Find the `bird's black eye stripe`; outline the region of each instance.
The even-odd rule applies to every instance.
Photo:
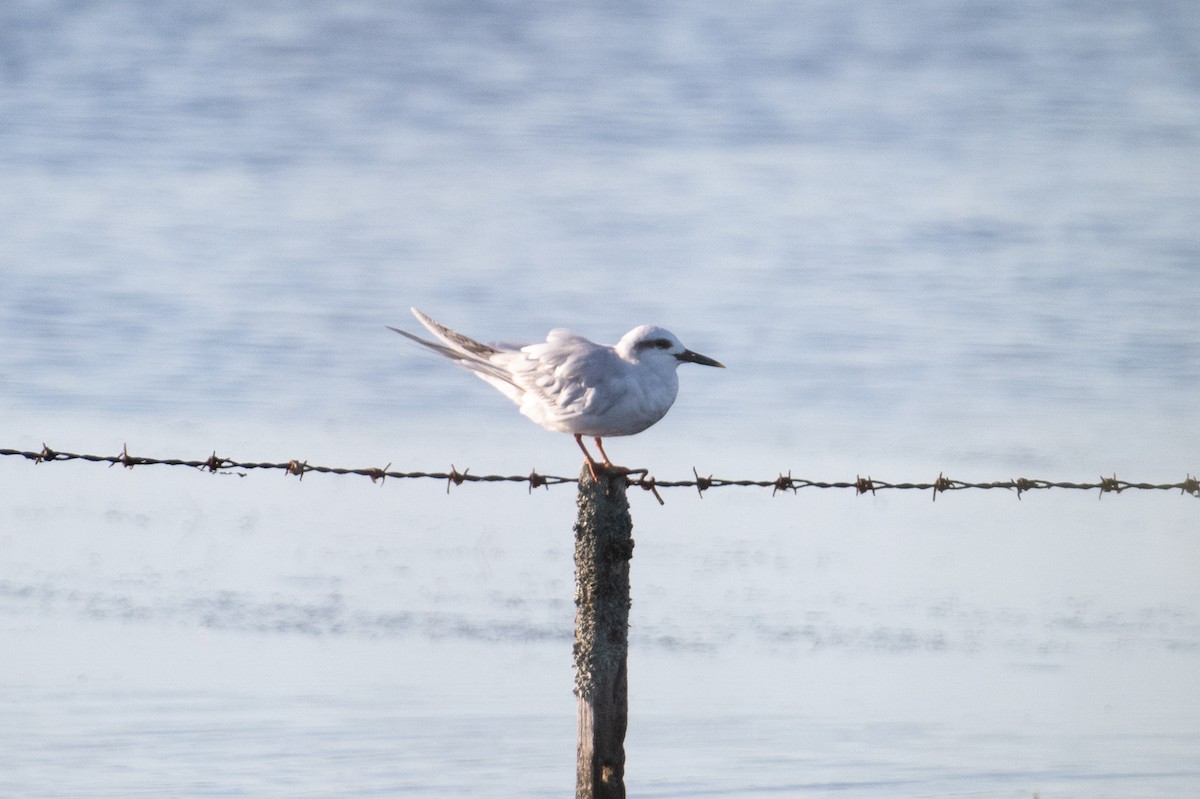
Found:
[[[636,346],[637,350],[643,350],[651,348],[655,348],[665,350],[671,348],[672,343],[669,339],[659,338],[660,339],[655,339],[638,342]]]

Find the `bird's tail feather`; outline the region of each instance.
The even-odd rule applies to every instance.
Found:
[[[421,345],[434,351],[443,356],[456,361],[461,360],[465,357],[465,353],[432,341],[427,340],[401,329],[390,326],[386,326],[391,330]]]
[[[475,340],[439,323],[415,308],[411,308],[412,314],[436,337],[452,348],[478,358],[486,359],[501,352],[495,348]]]
[[[468,369],[503,392],[519,402],[519,396],[523,391],[513,380],[509,372],[491,360],[492,356],[499,355],[502,351],[484,344],[444,326],[414,308],[412,312],[421,323],[445,344],[427,340],[403,330],[388,325],[388,328]],[[511,389],[517,389],[515,397]]]

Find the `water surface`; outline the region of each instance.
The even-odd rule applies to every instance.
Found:
[[[605,342],[646,321],[664,325],[730,369],[682,371],[679,403],[652,431],[608,444],[614,457],[668,479],[693,475],[905,480],[1038,478],[1182,481],[1200,450],[1200,236],[1200,29],[1184,2],[1080,9],[1069,3],[749,4],[706,10],[677,2],[609,10],[571,3],[261,5],[123,2],[14,4],[0,12],[0,446],[176,457],[261,460],[510,474],[578,472],[571,440],[533,428],[488,387],[415,352],[383,325],[414,326],[409,304],[480,339],[535,340],[559,324]],[[0,793],[24,796],[513,796],[563,796],[573,783],[571,491],[323,477],[231,476],[5,460],[0,520],[0,619],[9,652],[1,667]],[[679,489],[660,507],[636,491],[628,784],[645,796],[1182,796],[1200,787],[1192,756],[1200,737],[1197,503],[1173,493],[1068,493],[854,494]]]

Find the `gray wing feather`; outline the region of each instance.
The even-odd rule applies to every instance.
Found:
[[[510,354],[470,338],[439,323],[414,308],[412,312],[442,343],[427,340],[397,328],[388,326],[393,331],[463,366],[508,394],[511,389],[521,389],[508,370],[493,362],[492,357]]]
[[[412,312],[417,319],[438,338],[454,349],[481,359],[487,359],[501,352],[500,350],[470,338],[437,322],[415,308],[410,308]]]

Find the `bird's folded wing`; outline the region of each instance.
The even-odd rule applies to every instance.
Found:
[[[514,354],[509,366],[515,381],[528,392],[537,396],[548,412],[556,416],[566,417],[584,414],[601,413],[618,401],[627,388],[623,375],[623,363],[610,348],[597,345],[581,337],[555,329],[545,344],[531,345]]]

